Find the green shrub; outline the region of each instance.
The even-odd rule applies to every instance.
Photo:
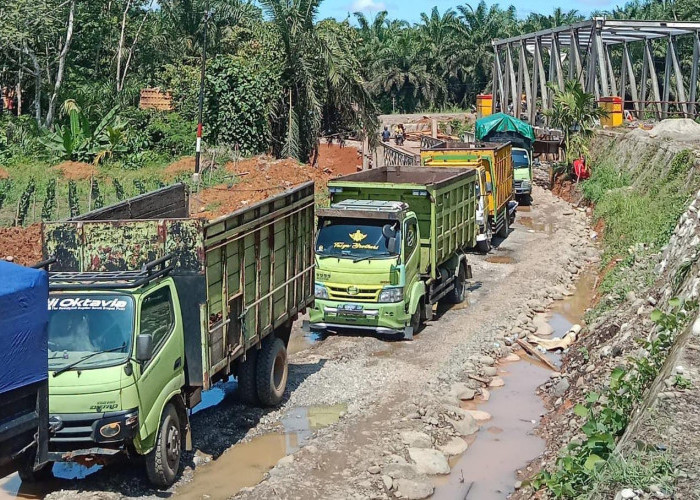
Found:
[[[42,209],[42,220],[47,221],[51,220],[54,214],[56,207],[56,178],[51,178],[48,183],[46,189],[46,193]]]
[[[622,188],[630,185],[630,180],[628,174],[616,168],[611,161],[606,161],[592,168],[591,177],[580,185],[585,199],[593,203],[598,203],[608,191],[615,189]]]
[[[20,226],[24,225],[27,216],[31,201],[36,189],[36,184],[34,179],[32,178],[28,183],[20,198],[18,208],[16,220],[14,225]]]
[[[70,180],[68,186],[68,200],[70,212],[70,216],[73,217],[80,215],[80,207],[78,194],[77,189],[77,185],[74,180]]]

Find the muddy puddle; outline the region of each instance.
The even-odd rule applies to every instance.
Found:
[[[235,445],[210,463],[195,472],[192,481],[178,488],[173,496],[185,499],[200,499],[205,498],[213,500],[230,498],[243,488],[254,486],[262,480],[266,472],[273,468],[280,459],[296,451],[310,438],[314,431],[336,423],[346,408],[345,405],[317,406],[293,408],[286,413],[281,420],[282,431],[258,436],[249,441]]]
[[[494,255],[486,258],[485,261],[487,262],[499,264],[511,264],[515,263],[515,259],[513,257],[506,255]]]
[[[499,363],[499,374],[505,381],[505,387],[491,389],[488,401],[476,400],[463,405],[465,409],[484,411],[491,415],[490,419],[482,423],[476,437],[470,441],[468,449],[463,455],[450,459],[451,472],[448,476],[435,479],[435,492],[432,498],[440,500],[466,499],[485,500],[502,500],[515,491],[515,484],[519,479],[517,472],[545,451],[545,441],[535,433],[541,416],[546,412],[543,402],[536,394],[537,387],[549,379],[551,371],[545,364],[519,351],[520,361]],[[552,336],[562,336],[576,323],[582,324],[584,311],[591,303],[595,282],[595,274],[586,272],[578,282],[573,295],[556,303],[546,317]],[[547,353],[548,359],[558,366],[560,362],[560,355]]]
[[[324,334],[311,332],[306,333],[296,328],[292,330],[287,349],[288,355],[296,354],[312,347],[325,338]]]
[[[536,220],[529,216],[520,216],[516,219],[516,223],[517,223],[525,227],[528,231],[552,234],[555,229],[555,225],[551,222]]]
[[[65,481],[78,479],[82,479],[100,470],[103,467],[99,465],[88,467],[78,464],[66,463],[59,463],[53,465],[53,473],[55,479],[42,483],[28,484],[30,483],[23,483],[16,473],[0,479],[0,500],[11,499],[39,499],[43,498],[51,492],[66,486]]]

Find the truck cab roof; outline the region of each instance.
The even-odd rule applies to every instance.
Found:
[[[317,210],[319,217],[346,217],[371,218],[397,220],[402,219],[409,209],[408,203],[397,201],[371,200],[362,200],[348,199],[331,205],[330,208]]]

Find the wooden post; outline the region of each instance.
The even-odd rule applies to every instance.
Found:
[[[598,68],[598,72],[600,76],[600,85],[601,95],[607,98],[610,94],[608,75],[605,59],[605,49],[603,45],[601,30],[599,26],[596,26],[594,33],[594,39],[596,50]]]
[[[667,40],[665,62],[664,72],[663,91],[662,118],[665,119],[668,117],[670,93],[670,82],[672,61],[671,54],[672,51],[671,46],[671,37],[669,36]]]
[[[575,74],[568,76],[572,79],[578,79],[582,87],[585,88],[586,84],[584,76],[579,44],[579,28],[571,29],[571,39],[570,54],[571,58],[574,63],[574,68]]]
[[[539,45],[537,42],[534,46],[533,63],[533,75],[531,85],[531,107],[529,108],[530,120],[531,125],[535,126],[535,119],[537,112],[537,102],[539,70],[539,66],[537,62],[538,57]]]
[[[519,49],[519,66],[522,70],[522,79],[521,83],[526,95],[526,103],[528,114],[534,106],[534,101],[532,98],[532,93],[529,69],[526,54],[525,42],[522,40]],[[523,93],[521,89],[519,93]]]
[[[679,102],[678,107],[680,111],[682,111],[684,117],[688,117],[688,106],[686,101],[687,99],[685,90],[683,77],[679,61],[675,39],[674,37],[669,37],[669,46],[670,56],[671,56],[676,83],[676,101]]]
[[[662,110],[660,102],[661,98],[658,79],[654,64],[652,48],[650,40],[646,39],[645,42],[645,53],[647,61],[647,68],[649,73],[649,77],[651,81],[651,86],[653,93],[654,100],[658,102],[655,103],[657,119],[661,119]]]
[[[641,118],[638,96],[637,83],[631,59],[626,41],[623,46],[623,69],[629,81],[630,94],[634,103],[635,112],[638,118]],[[624,94],[624,86],[622,91]]]
[[[536,60],[538,68],[539,79],[540,85],[540,91],[542,98],[542,110],[545,111],[548,109],[547,88],[546,75],[543,64],[542,55],[542,51],[541,38],[537,36],[536,40],[537,50],[536,52],[537,56]]]
[[[692,65],[690,81],[690,104],[689,113],[692,118],[696,118],[696,110],[697,108],[695,103],[697,96],[698,74],[698,68],[700,56],[700,37],[698,31],[694,31],[694,35],[693,48]]]
[[[511,97],[513,108],[513,114],[517,119],[519,116],[519,112],[520,94],[517,93],[517,85],[511,48],[510,42],[507,46],[506,59],[507,67],[506,69],[508,73],[509,79],[508,83],[511,91]]]
[[[491,88],[492,96],[492,113],[496,113],[496,106],[498,91],[498,73],[497,69],[498,67],[497,63],[498,57],[498,46],[494,44],[493,46],[494,52],[494,57],[492,67],[492,90]]]
[[[608,75],[609,76],[610,90],[612,95],[617,96],[619,95],[618,92],[616,80],[614,72],[610,55],[610,47],[607,45],[604,46],[605,52],[605,56]]]

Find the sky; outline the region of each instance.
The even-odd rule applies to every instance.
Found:
[[[320,18],[333,17],[342,21],[354,12],[359,11],[370,17],[382,10],[387,10],[390,18],[397,18],[413,22],[418,22],[421,12],[429,12],[433,6],[437,6],[441,13],[449,8],[466,3],[470,1],[442,0],[326,0],[321,4],[320,13]],[[566,11],[574,8],[585,15],[589,15],[591,11],[609,9],[617,5],[623,5],[625,0],[578,0],[574,1],[556,0],[545,1],[529,0],[503,0],[496,2],[487,0],[487,4],[498,3],[503,7],[511,4],[516,7],[519,17],[524,17],[533,12],[548,14],[556,7],[560,7]],[[471,3],[476,4],[479,0],[471,0]]]

